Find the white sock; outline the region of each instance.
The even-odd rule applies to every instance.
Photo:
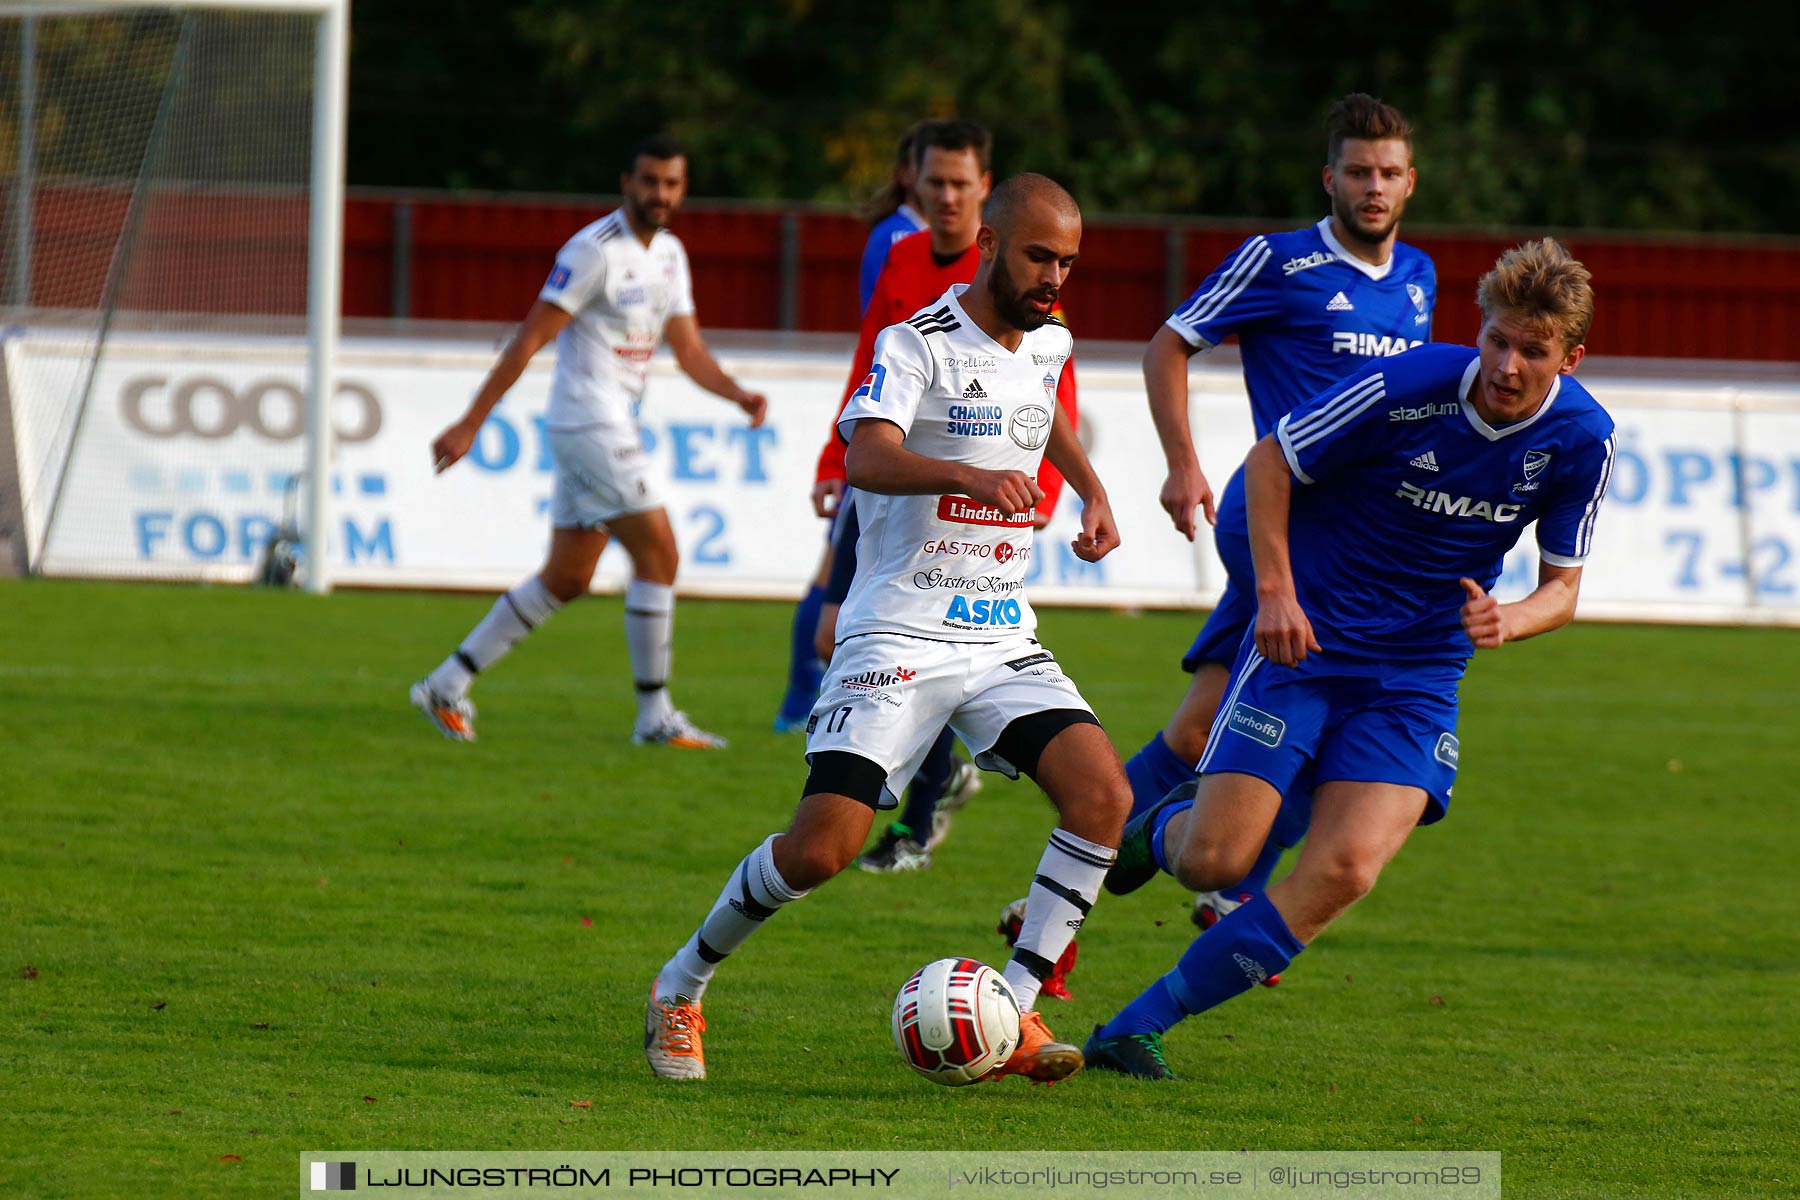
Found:
[[[698,929],[659,972],[657,991],[662,998],[683,995],[698,1004],[719,962],[745,942],[778,908],[809,893],[791,888],[775,868],[771,846],[778,834],[772,835],[741,861]]]
[[[530,632],[552,616],[563,605],[548,590],[537,576],[532,576],[498,598],[489,613],[466,637],[459,648],[428,676],[427,682],[435,693],[448,699],[459,699],[466,695],[476,674],[502,657]]]
[[[1116,850],[1091,842],[1058,827],[1053,831],[1030,888],[1023,927],[1003,975],[1019,1000],[1021,1011],[1033,1010],[1043,979],[1047,979],[1085,919],[1099,892],[1107,872],[1116,860]]]
[[[642,733],[654,729],[668,720],[674,711],[667,689],[672,657],[673,587],[633,578],[627,588],[624,600],[624,625],[638,703],[637,729]]]

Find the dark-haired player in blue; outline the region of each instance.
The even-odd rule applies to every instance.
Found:
[[[1256,436],[1265,437],[1292,407],[1372,361],[1428,342],[1436,296],[1436,273],[1428,255],[1397,240],[1399,222],[1415,185],[1410,126],[1402,112],[1360,92],[1346,96],[1333,107],[1326,122],[1328,158],[1321,178],[1332,207],[1328,218],[1298,231],[1251,237],[1222,264],[1156,333],[1143,358],[1150,406],[1169,467],[1160,500],[1181,533],[1194,539],[1197,507],[1213,517],[1213,495],[1199,466],[1188,424],[1188,359],[1237,334]],[[1234,657],[1256,611],[1240,471],[1233,475],[1218,506],[1214,541],[1229,576],[1223,595],[1181,664],[1194,678],[1165,729],[1152,737],[1127,763],[1136,814],[1194,776]],[[1305,832],[1303,807],[1284,814],[1245,878],[1197,897],[1193,918],[1203,928],[1264,888],[1285,847],[1296,845]]]
[[[1614,422],[1574,378],[1594,309],[1589,274],[1558,242],[1546,239],[1508,251],[1479,284],[1480,348],[1436,344],[1370,366],[1292,410],[1251,451],[1244,469],[1257,602],[1253,631],[1240,648],[1193,794],[1178,790],[1129,823],[1107,889],[1122,894],[1166,869],[1192,889],[1215,887],[1244,873],[1297,780],[1311,780],[1311,830],[1293,871],[1197,937],[1175,967],[1093,1035],[1084,1051],[1088,1065],[1155,1079],[1170,1078],[1159,1035],[1184,1017],[1206,1011],[1287,967],[1313,938],[1368,890],[1414,829],[1444,817],[1456,773],[1458,686],[1472,652],[1558,629],[1573,617],[1582,570],[1613,463]],[[1537,589],[1521,601],[1501,605],[1487,594],[1524,527],[1535,521],[1541,562]]]

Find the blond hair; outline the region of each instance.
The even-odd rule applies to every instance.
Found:
[[[1594,300],[1590,273],[1557,239],[1545,238],[1509,249],[1479,282],[1477,300],[1485,321],[1502,312],[1530,325],[1546,328],[1562,341],[1565,352],[1585,342],[1594,316]]]

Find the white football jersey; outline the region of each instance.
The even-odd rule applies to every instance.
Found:
[[[689,264],[681,242],[667,230],[656,231],[647,248],[632,232],[622,208],[583,228],[564,245],[539,296],[573,315],[557,339],[555,368],[545,426],[552,429],[579,429],[632,421],[646,383],[649,361],[659,344],[667,317],[694,314]]]
[[[886,328],[877,339],[870,372],[839,416],[838,432],[847,442],[857,420],[880,418],[903,429],[905,448],[922,456],[996,470],[1017,470],[1035,478],[1055,418],[1057,383],[1073,348],[1070,332],[1055,320],[1025,335],[1018,350],[1010,353],[969,320],[958,300],[968,285],[957,285],[906,322]],[[856,505],[860,526],[856,576],[838,616],[838,639],[878,631],[960,642],[991,642],[1034,630],[1036,622],[1023,586],[1033,549],[1032,512],[1006,517],[1000,511],[959,495],[887,495],[858,490]]]

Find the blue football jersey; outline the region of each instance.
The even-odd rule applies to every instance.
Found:
[[[1429,341],[1436,296],[1435,268],[1428,254],[1398,241],[1387,263],[1377,268],[1349,254],[1332,234],[1328,218],[1306,229],[1251,237],[1221,264],[1165,323],[1193,346],[1211,346],[1237,334],[1257,439],[1267,435],[1286,412],[1372,360],[1401,353]]]
[[[1464,575],[1490,589],[1525,526],[1536,520],[1540,555],[1552,565],[1578,566],[1586,559],[1613,463],[1614,427],[1611,417],[1572,376],[1557,376],[1544,403],[1532,417],[1498,428],[1487,425],[1467,398],[1479,372],[1479,352],[1470,346],[1432,345],[1369,366],[1300,405],[1277,423],[1276,436],[1295,478],[1289,521],[1289,548],[1298,597],[1325,651],[1393,661],[1467,659],[1473,648],[1460,623]]]
[[[866,312],[893,243],[926,227],[924,219],[908,205],[904,205],[874,226],[865,244],[859,267],[859,312]]]

